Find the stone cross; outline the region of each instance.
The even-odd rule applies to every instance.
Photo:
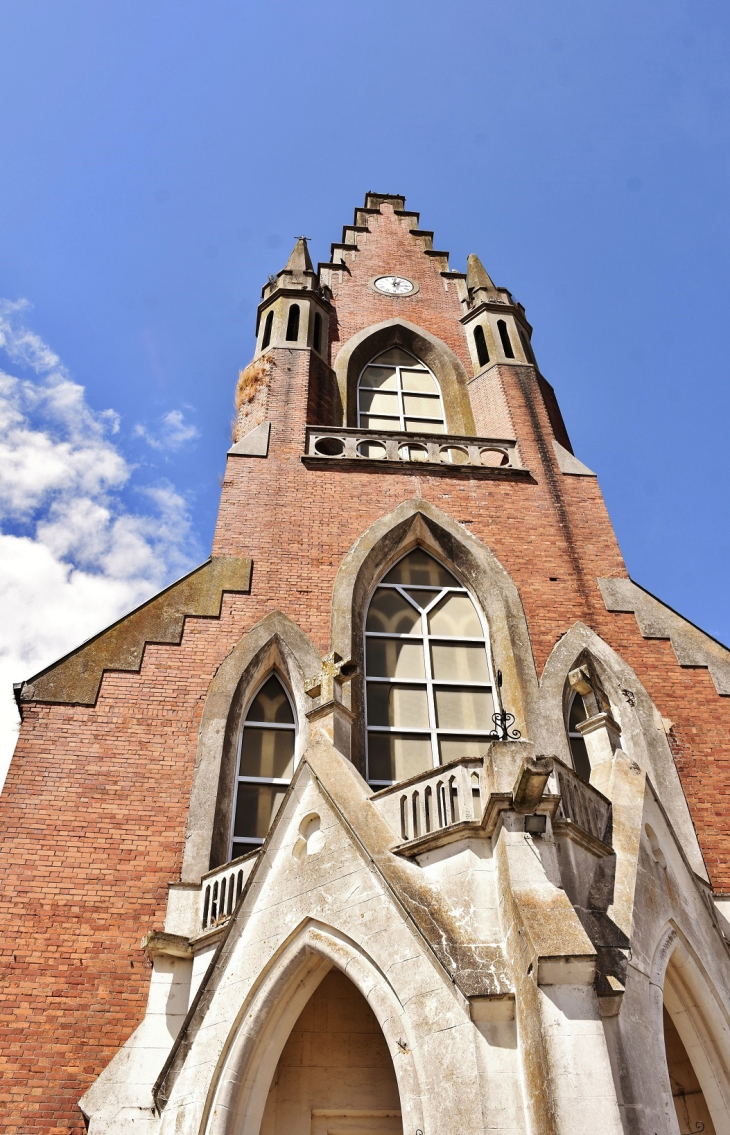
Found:
[[[357,668],[348,660],[343,660],[339,654],[333,652],[323,658],[319,674],[304,683],[305,692],[314,699],[321,696],[325,703],[334,699],[334,681],[347,681],[352,678]]]

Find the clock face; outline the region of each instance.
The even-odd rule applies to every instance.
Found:
[[[407,295],[415,291],[415,285],[409,279],[394,275],[388,275],[377,278],[374,282],[374,286],[381,292],[388,295]]]

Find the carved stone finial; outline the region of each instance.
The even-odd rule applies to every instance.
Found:
[[[304,684],[305,692],[314,699],[320,697],[326,702],[333,700],[335,681],[348,681],[355,675],[357,667],[348,660],[343,660],[337,652],[324,656],[319,674],[310,679],[306,680]]]

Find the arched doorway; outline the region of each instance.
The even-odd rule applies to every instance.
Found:
[[[403,1135],[399,1096],[392,1058],[376,1017],[362,994],[340,970],[332,968],[320,983],[300,1014],[281,1053],[269,1091],[260,1131],[262,1135]]]
[[[701,1132],[705,1135],[717,1135],[699,1080],[678,1031],[665,1005],[663,1011],[665,1050],[673,1100],[681,1135]]]

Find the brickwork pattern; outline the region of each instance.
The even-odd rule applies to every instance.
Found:
[[[65,1135],[85,1127],[75,1103],[134,1029],[144,1013],[148,984],[147,965],[138,945],[145,932],[162,926],[168,881],[179,878],[200,719],[208,687],[217,668],[243,634],[271,610],[281,610],[302,627],[323,655],[329,648],[330,606],[335,575],[346,552],[372,523],[406,499],[427,499],[491,548],[517,585],[524,605],[538,673],[556,642],[580,618],[633,665],[662,714],[673,722],[670,738],[709,870],[717,890],[730,893],[730,842],[727,837],[730,700],[718,697],[707,671],[680,668],[669,642],[643,639],[633,615],[607,613],[596,579],[627,574],[596,479],[561,475],[550,442],[554,432],[535,370],[503,364],[490,369],[488,382],[471,386],[485,423],[507,413],[496,433],[514,434],[532,481],[470,479],[468,472],[419,466],[394,470],[303,465],[307,415],[336,416],[333,386],[321,392],[310,386],[331,381],[331,372],[307,350],[277,348],[264,414],[273,423],[268,459],[228,458],[213,553],[253,557],[252,593],[224,597],[220,618],[189,618],[179,646],[147,646],[140,673],[106,673],[96,707],[29,705],[0,808],[0,915],[3,924],[0,1023],[0,1105],[4,1133]],[[454,283],[441,277],[442,263],[424,254],[424,239],[409,234],[412,218],[399,217],[386,202],[349,258],[352,273],[335,286],[334,348],[371,323],[401,315],[444,340],[472,374]],[[420,283],[417,297],[392,300],[367,290],[370,278],[394,270]]]

